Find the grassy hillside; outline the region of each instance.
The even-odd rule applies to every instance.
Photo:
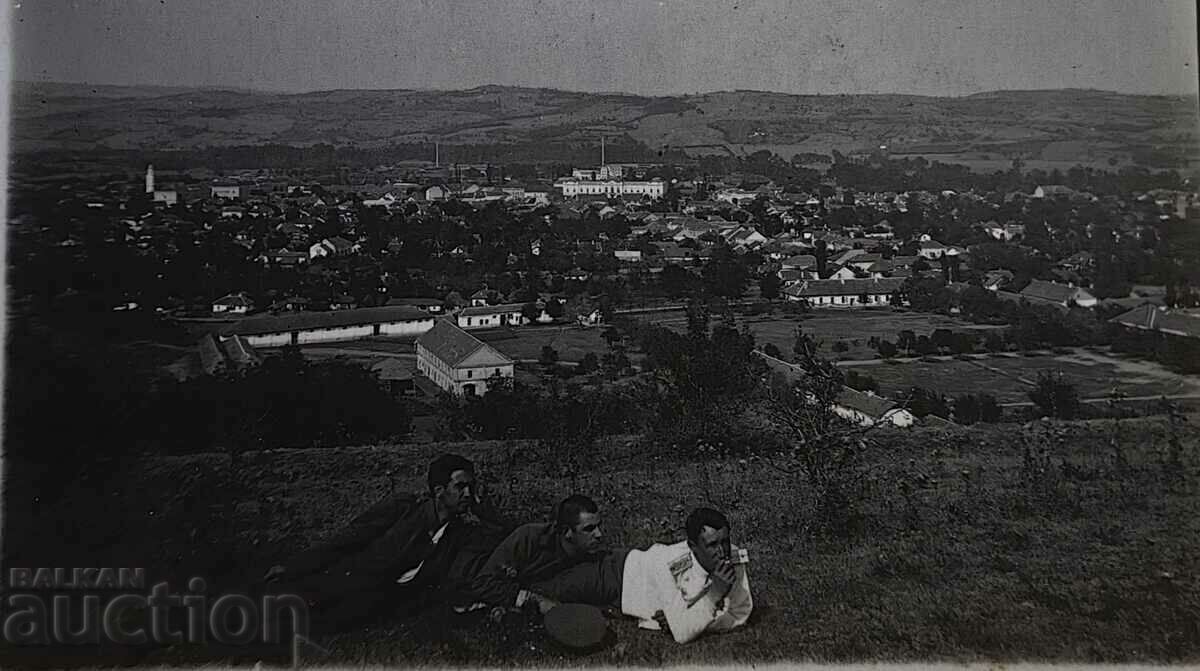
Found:
[[[764,148],[788,158],[799,152],[819,153],[869,151],[886,144],[893,155],[923,155],[1005,169],[1018,156],[1030,167],[1150,163],[1200,154],[1196,100],[1177,97],[1137,96],[1082,90],[996,92],[956,98],[885,95],[804,96],[752,91],[719,92],[673,98],[489,86],[464,91],[342,90],[289,94],[236,91],[16,83],[13,96],[14,148],[18,151],[54,149],[188,149],[213,146],[276,143],[298,145],[322,143],[368,147],[439,141],[447,145],[524,145],[549,142],[598,143],[600,136],[627,136],[656,151],[668,146],[695,153],[745,154]]]
[[[222,455],[150,458],[128,470],[130,486],[96,483],[91,499],[77,493],[72,509],[44,503],[35,527],[44,531],[23,548],[29,565],[40,555],[77,557],[76,565],[155,566],[164,577],[223,575],[230,586],[328,534],[392,488],[418,489],[428,460],[443,449],[475,458],[500,506],[520,519],[545,519],[554,501],[576,489],[600,501],[610,542],[618,547],[677,540],[688,507],[712,504],[729,511],[736,541],[749,548],[756,613],[746,629],[679,647],[665,635],[639,631],[628,621],[613,621],[617,644],[583,659],[566,658],[547,645],[536,627],[499,628],[460,615],[415,622],[387,622],[323,643],[340,659],[409,664],[568,664],[755,663],[776,660],[1012,660],[1164,662],[1200,659],[1200,507],[1196,433],[1160,418],[1104,422],[1054,423],[880,432],[857,485],[864,518],[841,534],[821,533],[823,519],[806,479],[779,470],[786,463],[762,458],[680,461],[630,437],[596,449],[575,481],[555,470],[555,461],[526,443],[477,443],[280,451],[251,455],[232,472]],[[166,663],[198,659],[196,651],[178,649],[153,653],[148,660]],[[6,514],[20,518],[34,505],[10,487]],[[87,521],[48,528],[44,521],[70,515]]]

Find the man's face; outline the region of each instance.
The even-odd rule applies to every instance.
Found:
[[[445,486],[434,488],[442,506],[453,516],[468,513],[474,500],[474,475],[470,471],[458,470],[452,473],[449,483]]]
[[[715,529],[709,526],[704,526],[696,541],[689,540],[689,547],[702,567],[706,571],[711,573],[721,561],[731,560],[731,546],[729,528]]]
[[[575,555],[595,554],[601,550],[603,539],[600,515],[595,513],[581,512],[574,527],[565,533],[565,539],[568,551]]]

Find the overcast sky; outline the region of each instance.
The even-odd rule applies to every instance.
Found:
[[[582,90],[660,94],[748,89],[801,93],[895,92],[935,95],[960,95],[998,89],[1093,88],[1138,93],[1197,93],[1196,13],[1193,0],[628,0],[411,0],[387,2],[280,0],[15,0],[11,12],[15,31],[14,76],[22,80],[186,86],[218,86],[293,91],[345,88],[461,89],[491,83]]]

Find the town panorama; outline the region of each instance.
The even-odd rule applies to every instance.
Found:
[[[586,653],[603,665],[888,659],[1196,660],[1196,410],[1200,397],[1200,204],[1191,118],[1195,101],[1084,92],[1016,92],[952,99],[728,93],[656,99],[498,87],[419,94],[431,105],[469,105],[395,143],[367,137],[377,100],[410,100],[402,93],[341,103],[341,121],[315,122],[334,93],[314,94],[294,143],[245,92],[104,90],[90,94],[29,85],[14,98],[18,135],[9,175],[5,565],[46,576],[64,566],[117,567],[198,595],[241,594],[292,570],[301,550],[333,538],[346,554],[365,511],[394,495],[433,488],[432,460],[452,452],[508,520],[550,522],[567,496],[584,493],[600,505],[606,544],[626,548],[681,541],[688,510],[724,510],[753,590],[754,614],[684,647],[655,627],[605,610],[608,640]],[[577,663],[535,608],[490,610],[459,603],[415,617],[397,614],[281,649],[246,644],[89,642],[5,640],[2,653],[27,666],[51,649],[61,665],[279,661],[302,653],[318,661],[501,666]],[[997,115],[983,139],[877,121],[911,105]],[[537,97],[569,97],[576,121],[530,122],[548,111],[498,111]],[[649,139],[647,128],[706,127],[700,141]],[[1011,125],[1020,108],[1056,110]],[[1105,127],[1114,108],[1141,110]]]

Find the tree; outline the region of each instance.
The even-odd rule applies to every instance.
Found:
[[[541,348],[539,359],[539,363],[545,366],[552,366],[558,361],[559,357],[557,350],[548,343]]]
[[[886,340],[880,340],[877,345],[878,352],[882,358],[890,358],[895,356],[898,350],[896,345]]]
[[[944,396],[933,391],[918,387],[911,387],[907,396],[908,409],[918,418],[933,415],[943,418],[949,418],[950,413],[948,400]]]
[[[930,338],[934,347],[941,351],[949,351],[953,349],[954,341],[954,333],[948,329],[940,328],[933,331]]]
[[[581,360],[576,368],[576,372],[581,375],[592,373],[599,369],[599,361],[597,355],[592,352],[588,352]]]
[[[796,333],[796,337],[793,346],[793,352],[795,355],[795,360],[802,366],[807,368],[819,360],[818,352],[820,343],[804,332],[802,326],[797,326]]]
[[[714,295],[730,298],[739,298],[743,295],[748,277],[747,270],[730,247],[722,240],[713,247],[713,252],[712,256],[703,269],[702,276],[706,289]]]
[[[526,322],[532,323],[540,316],[541,310],[532,302],[522,304],[521,311],[522,319]]]
[[[911,355],[916,344],[916,336],[914,332],[906,329],[899,332],[896,346]]]
[[[659,275],[659,281],[663,291],[671,298],[678,298],[696,290],[701,280],[691,272],[676,264],[667,264]]]
[[[760,278],[759,282],[760,294],[762,298],[770,300],[778,298],[782,282],[778,276],[773,273],[768,273]]]
[[[953,420],[960,424],[969,425],[979,421],[980,417],[980,407],[978,398],[971,394],[965,394],[955,399],[953,406]]]
[[[853,389],[866,392],[866,391],[879,392],[879,384],[875,379],[868,375],[859,373],[851,369],[847,374],[845,378],[845,384]]]
[[[687,326],[687,332],[690,337],[698,339],[702,339],[708,336],[710,313],[708,306],[705,302],[695,299],[689,299],[686,312]]]
[[[1038,374],[1035,389],[1027,393],[1029,397],[1038,408],[1044,416],[1054,417],[1062,419],[1072,419],[1078,416],[1081,408],[1078,392],[1074,384],[1059,371],[1043,371]]]
[[[778,359],[782,359],[782,353],[776,345],[772,343],[767,343],[763,348],[763,352],[767,355]]]

